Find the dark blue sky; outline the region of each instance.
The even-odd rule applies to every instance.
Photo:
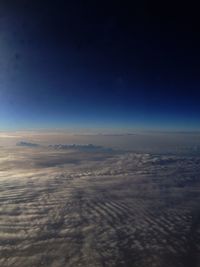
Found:
[[[193,130],[200,130],[200,92],[199,88],[200,54],[199,50],[200,44],[198,10],[193,6],[154,4],[141,1],[131,6],[124,1],[120,3],[113,2],[77,1],[54,1],[13,1],[0,2],[0,129],[45,128],[66,128],[70,127],[91,128],[121,128]]]

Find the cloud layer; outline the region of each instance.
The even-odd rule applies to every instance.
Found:
[[[73,266],[105,267],[116,266],[141,267],[152,266],[163,267],[168,266],[173,267],[200,266],[200,219],[199,215],[200,187],[199,175],[200,171],[200,156],[191,154],[185,155],[124,152],[113,152],[109,153],[95,148],[90,151],[86,151],[87,146],[82,149],[66,149],[53,147],[27,147],[20,146],[13,148],[2,148],[0,155],[0,253],[0,267],[50,266],[54,267]]]

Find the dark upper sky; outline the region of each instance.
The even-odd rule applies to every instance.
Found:
[[[200,129],[200,80],[199,76],[200,66],[200,41],[198,8],[190,4],[176,3],[168,4],[139,1],[128,4],[124,1],[41,1],[33,0],[25,1],[7,1],[0,2],[0,113],[1,129],[12,128],[81,127],[98,127],[180,129],[193,130]]]

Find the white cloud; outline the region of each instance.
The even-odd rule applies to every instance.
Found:
[[[160,266],[164,263],[171,267],[180,266],[185,266],[183,260],[186,256],[192,261],[197,255],[188,248],[189,243],[197,253],[200,246],[198,217],[199,211],[199,190],[200,156],[188,154],[184,155],[114,151],[108,153],[92,144],[92,151],[87,151],[88,145],[76,145],[71,149],[71,145],[63,148],[43,146],[37,148],[20,146],[12,148],[2,148],[0,155],[1,164],[0,172],[0,266],[6,267],[49,266],[96,266],[132,266],[133,261],[137,266]],[[197,217],[197,221],[192,220]]]

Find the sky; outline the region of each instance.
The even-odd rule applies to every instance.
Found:
[[[176,2],[172,4],[153,4],[149,2],[139,1],[129,4],[125,1],[114,2],[110,1],[32,1],[0,1],[0,130],[27,129],[81,128],[88,129],[123,129],[127,131],[137,129],[157,130],[200,131],[200,107],[199,103],[200,95],[199,85],[200,39],[198,32],[199,16],[197,7],[180,5]]]

